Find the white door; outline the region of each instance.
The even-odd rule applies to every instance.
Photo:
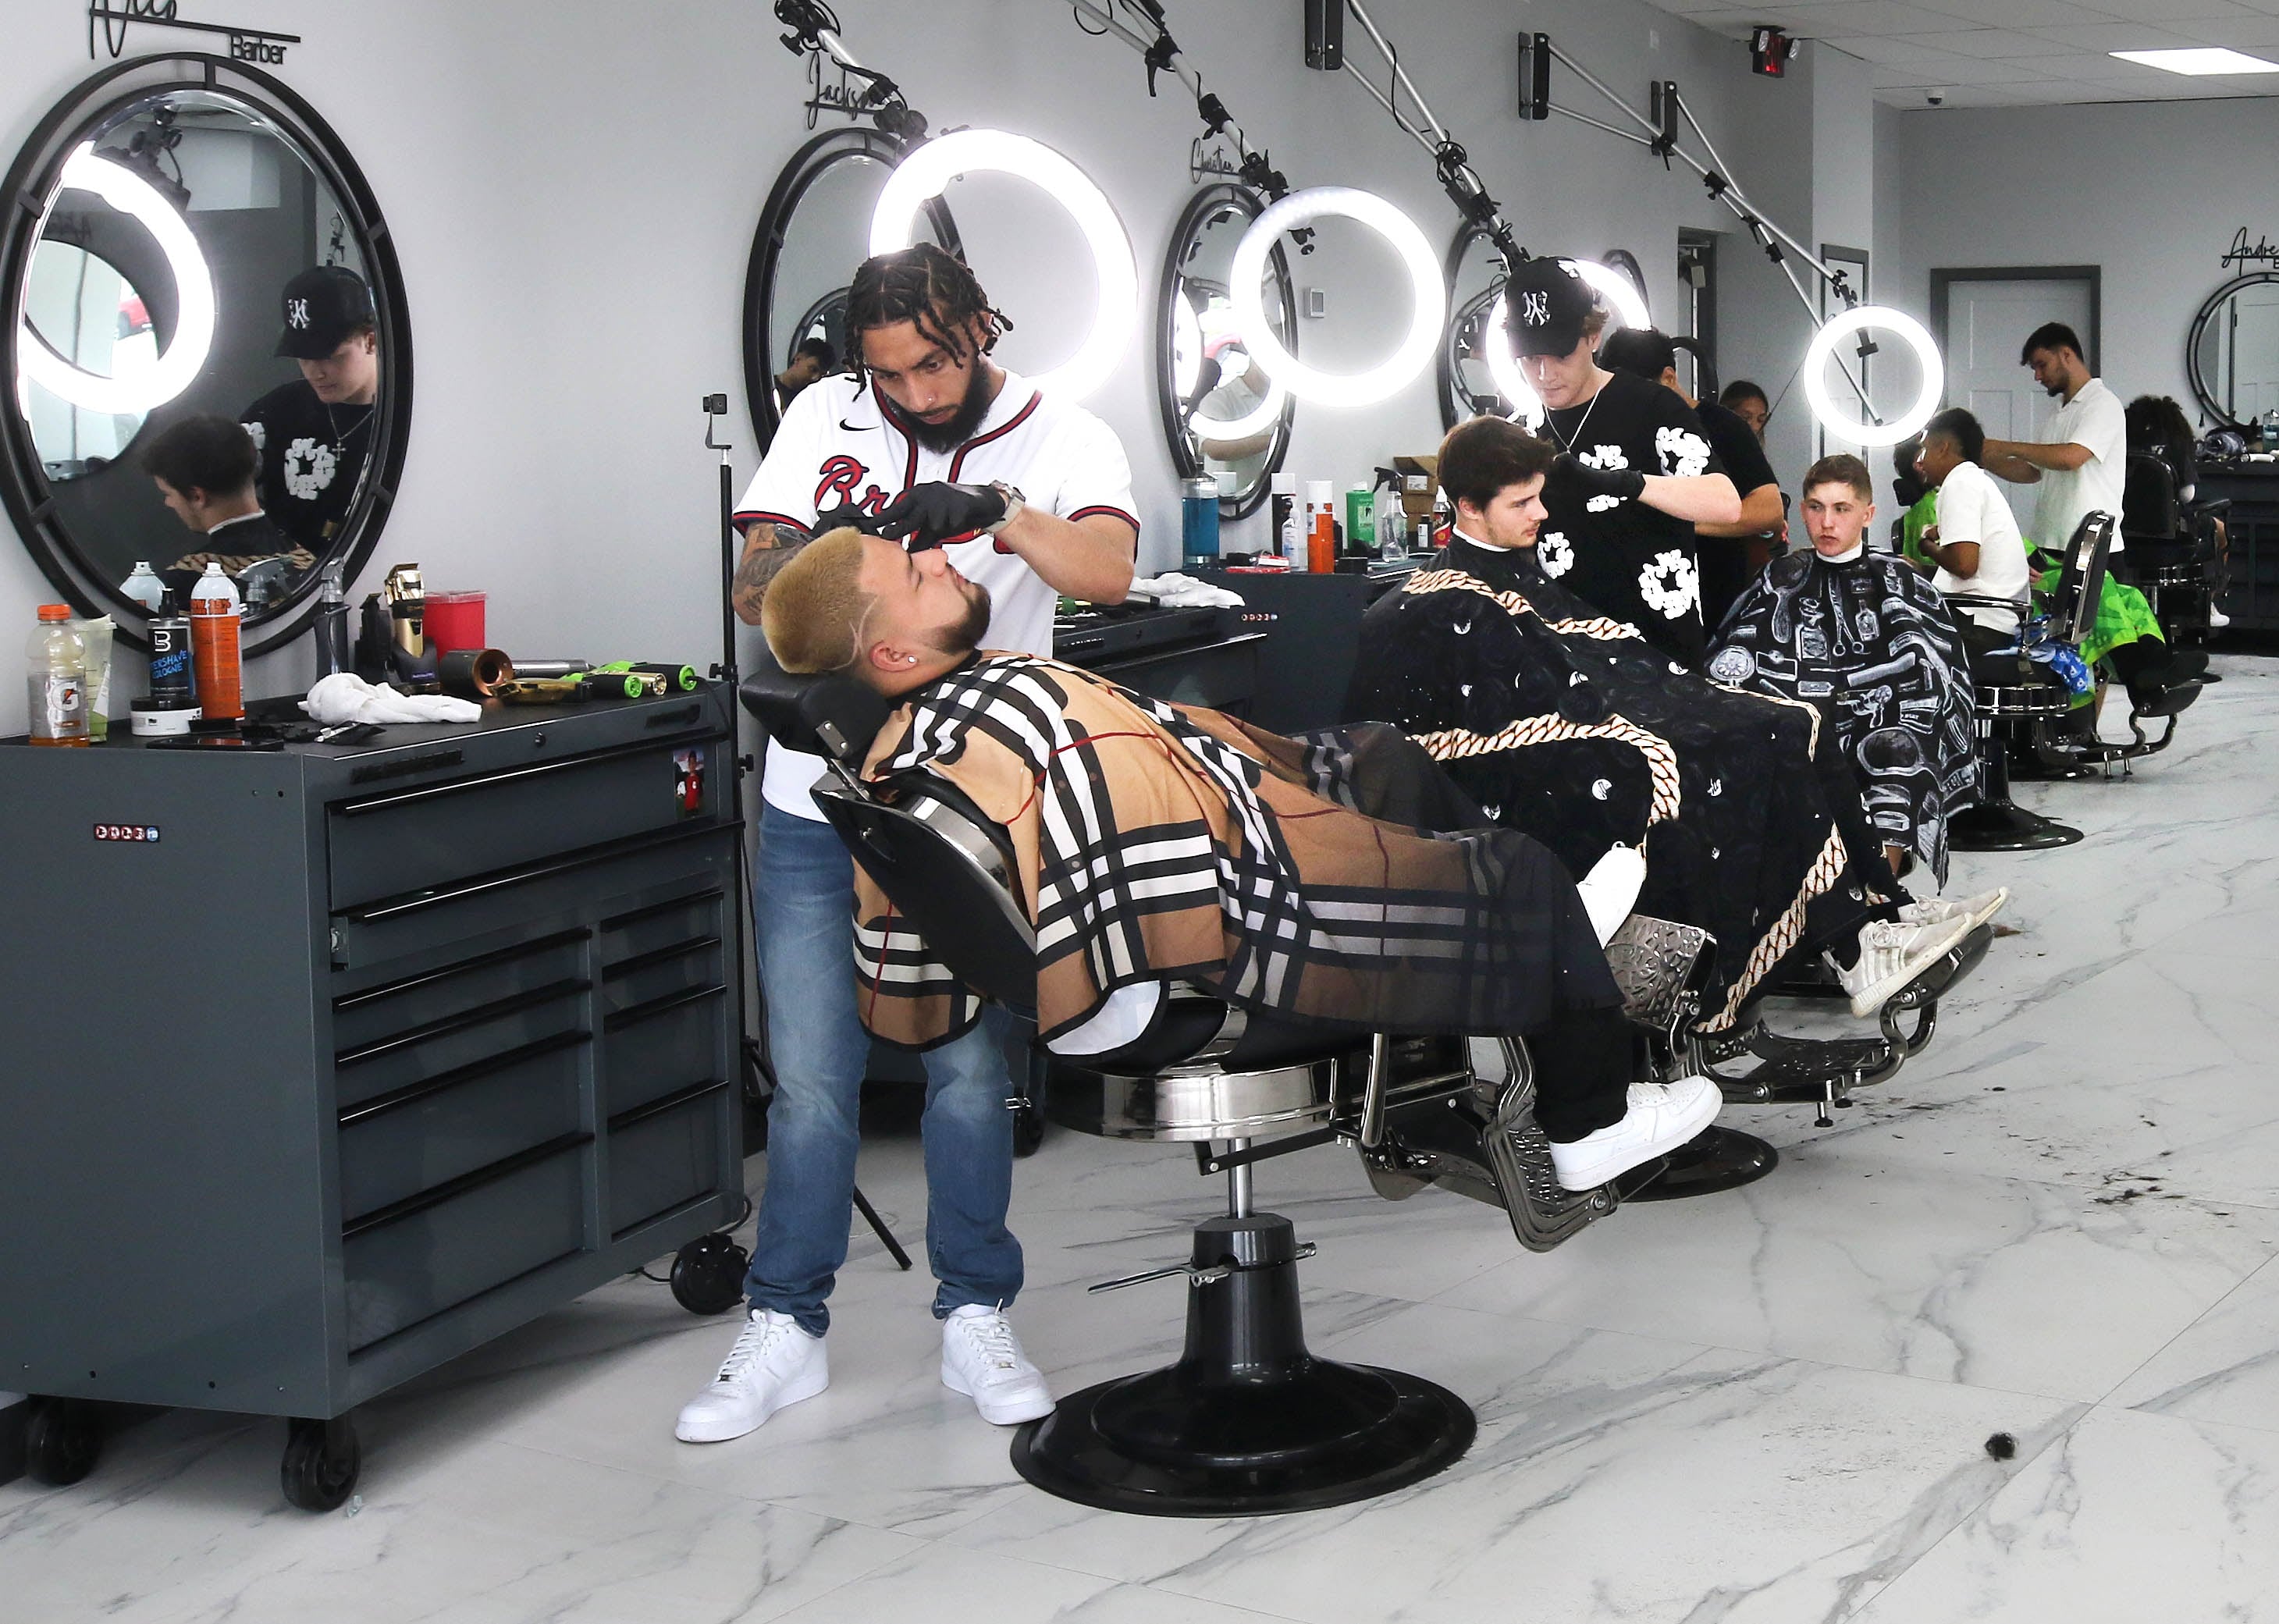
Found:
[[[1947,402],[1967,406],[1978,418],[1988,438],[2041,441],[2060,403],[2037,386],[2018,356],[2028,335],[2045,322],[2060,321],[2074,328],[2092,349],[2091,284],[2084,279],[1956,280],[1950,283],[1946,333]],[[2030,532],[2037,492],[2034,486],[1998,481],[2020,522]]]

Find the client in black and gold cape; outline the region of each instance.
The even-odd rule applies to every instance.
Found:
[[[1581,876],[1632,847],[1645,862],[1638,911],[1707,930],[1718,943],[1701,1030],[1731,1030],[1784,961],[1826,949],[1857,1016],[1868,1017],[1952,951],[2006,899],[2001,892],[1953,902],[1914,900],[1896,881],[1866,820],[1857,786],[1811,705],[1718,687],[1651,647],[1631,625],[1605,617],[1545,575],[1535,545],[1555,448],[1503,419],[1482,417],[1453,430],[1439,450],[1439,479],[1455,505],[1455,530],[1443,567],[1421,572],[1366,614],[1346,716],[1395,724],[1442,763],[1498,823],[1530,833]]]

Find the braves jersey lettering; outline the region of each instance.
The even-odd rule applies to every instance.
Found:
[[[859,499],[854,496],[855,488],[870,471],[867,467],[853,456],[833,456],[824,463],[812,505],[818,513],[851,502],[862,511],[874,513],[882,509],[889,501],[887,494],[874,484]]]

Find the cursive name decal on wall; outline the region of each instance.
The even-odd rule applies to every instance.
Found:
[[[90,59],[98,57],[96,22],[102,22],[102,43],[114,61],[124,53],[129,25],[135,24],[227,35],[231,59],[239,62],[282,65],[288,45],[301,42],[302,36],[270,30],[190,20],[178,16],[178,0],[90,0],[88,9]]]
[[[2243,268],[2255,261],[2279,264],[2279,246],[2260,234],[2251,246],[2247,229],[2244,225],[2237,232],[2227,252],[2221,257],[2219,264],[2227,268],[2237,266]]]

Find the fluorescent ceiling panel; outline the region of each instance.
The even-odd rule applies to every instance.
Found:
[[[2224,48],[2206,47],[2167,50],[2111,51],[2110,57],[2181,74],[2205,75],[2279,73],[2279,64]]]

